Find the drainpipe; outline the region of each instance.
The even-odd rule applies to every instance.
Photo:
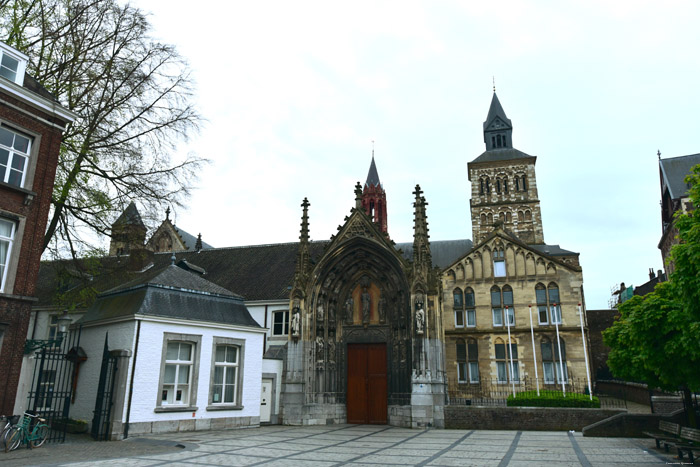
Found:
[[[134,352],[132,364],[132,368],[130,380],[129,395],[128,399],[126,419],[124,427],[123,436],[124,440],[128,438],[129,425],[130,417],[131,405],[133,393],[134,385],[134,380],[136,364],[139,342],[140,334],[141,320],[137,320],[137,326],[136,339]]]

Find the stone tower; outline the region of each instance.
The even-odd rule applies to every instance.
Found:
[[[143,222],[134,202],[132,201],[125,210],[112,225],[111,234],[110,249],[109,254],[112,256],[129,254],[131,250],[143,249],[147,232],[147,228]]]
[[[494,90],[487,118],[483,125],[484,139],[486,151],[468,164],[468,175],[472,188],[470,204],[474,244],[484,240],[498,224],[514,233],[526,244],[544,244],[540,205],[537,190],[535,170],[536,157],[524,153],[514,148],[512,140],[512,122],[507,117]]]
[[[380,230],[384,233],[388,233],[387,212],[386,193],[379,179],[373,153],[370,167],[362,195],[362,207],[368,216],[379,225]]]

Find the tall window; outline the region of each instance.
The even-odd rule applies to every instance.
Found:
[[[559,293],[558,284],[551,282],[547,288],[542,284],[537,284],[535,289],[538,312],[539,324],[561,324],[561,307]]]
[[[509,194],[508,179],[506,176],[503,180],[503,187],[505,194]]]
[[[558,383],[562,382],[561,376],[563,370],[564,381],[568,380],[568,371],[566,361],[566,352],[564,339],[560,339],[561,351],[561,358],[560,360],[559,349],[555,338],[554,342],[546,337],[541,340],[541,350],[543,365],[544,379],[545,383],[552,384],[556,381]]]
[[[479,383],[478,355],[478,347],[475,339],[469,339],[467,343],[462,339],[458,339],[456,343],[457,357],[458,379],[459,383]]]
[[[215,352],[215,360],[213,386],[212,404],[236,404],[239,357],[239,347],[230,345],[217,345]]]
[[[506,325],[509,326],[515,326],[515,319],[513,299],[513,292],[511,286],[505,285],[502,290],[503,297],[503,301]]]
[[[468,327],[475,327],[476,325],[475,300],[474,296],[474,292],[470,287],[465,290],[465,296],[466,316],[467,318],[466,323]]]
[[[0,181],[16,186],[23,187],[24,185],[30,149],[30,139],[5,127],[0,126]]]
[[[5,291],[5,284],[8,273],[8,265],[11,253],[15,235],[16,225],[14,222],[0,218],[0,292]]]
[[[496,183],[496,191],[499,195],[501,192],[501,179],[499,178],[497,178]]]
[[[58,319],[59,315],[54,314],[49,316],[48,329],[48,334],[47,338],[50,340],[54,340],[57,336],[58,326]]]
[[[453,298],[455,317],[455,327],[460,327],[460,328],[465,326],[464,307],[463,296],[462,292],[460,288],[456,288],[453,292]]]
[[[273,312],[273,325],[272,334],[275,336],[285,336],[289,334],[289,310],[282,310]]]
[[[493,326],[503,326],[502,300],[501,296],[501,292],[498,286],[493,286],[491,289],[491,302],[492,310]]]
[[[525,174],[523,174],[521,178],[521,190],[523,191],[527,191],[527,179]]]
[[[190,391],[192,380],[193,352],[193,344],[184,342],[168,342],[167,347],[165,361],[165,369],[161,394],[161,402],[163,406],[168,405],[189,405],[190,395]]]
[[[518,355],[517,344],[512,342],[508,347],[501,339],[497,339],[495,346],[495,353],[497,369],[497,381],[500,383],[504,383],[512,381],[519,381]],[[511,354],[512,356],[512,366],[511,363]]]
[[[494,277],[506,277],[506,268],[504,254],[504,249],[501,247],[493,249],[493,259],[494,273]]]

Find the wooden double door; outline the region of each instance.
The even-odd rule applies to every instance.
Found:
[[[348,378],[346,405],[348,423],[367,424],[387,424],[387,355],[386,344],[348,344]]]

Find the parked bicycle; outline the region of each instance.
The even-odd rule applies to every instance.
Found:
[[[33,413],[27,411],[21,419],[16,425],[11,426],[7,432],[5,439],[5,452],[9,452],[17,448],[22,444],[26,444],[28,448],[34,448],[42,446],[46,442],[50,429],[44,419]]]
[[[14,415],[9,417],[2,415],[0,418],[0,429],[1,427],[0,436],[0,448],[4,449],[6,445],[6,440],[11,432],[11,428],[16,425],[19,420],[19,416]]]

